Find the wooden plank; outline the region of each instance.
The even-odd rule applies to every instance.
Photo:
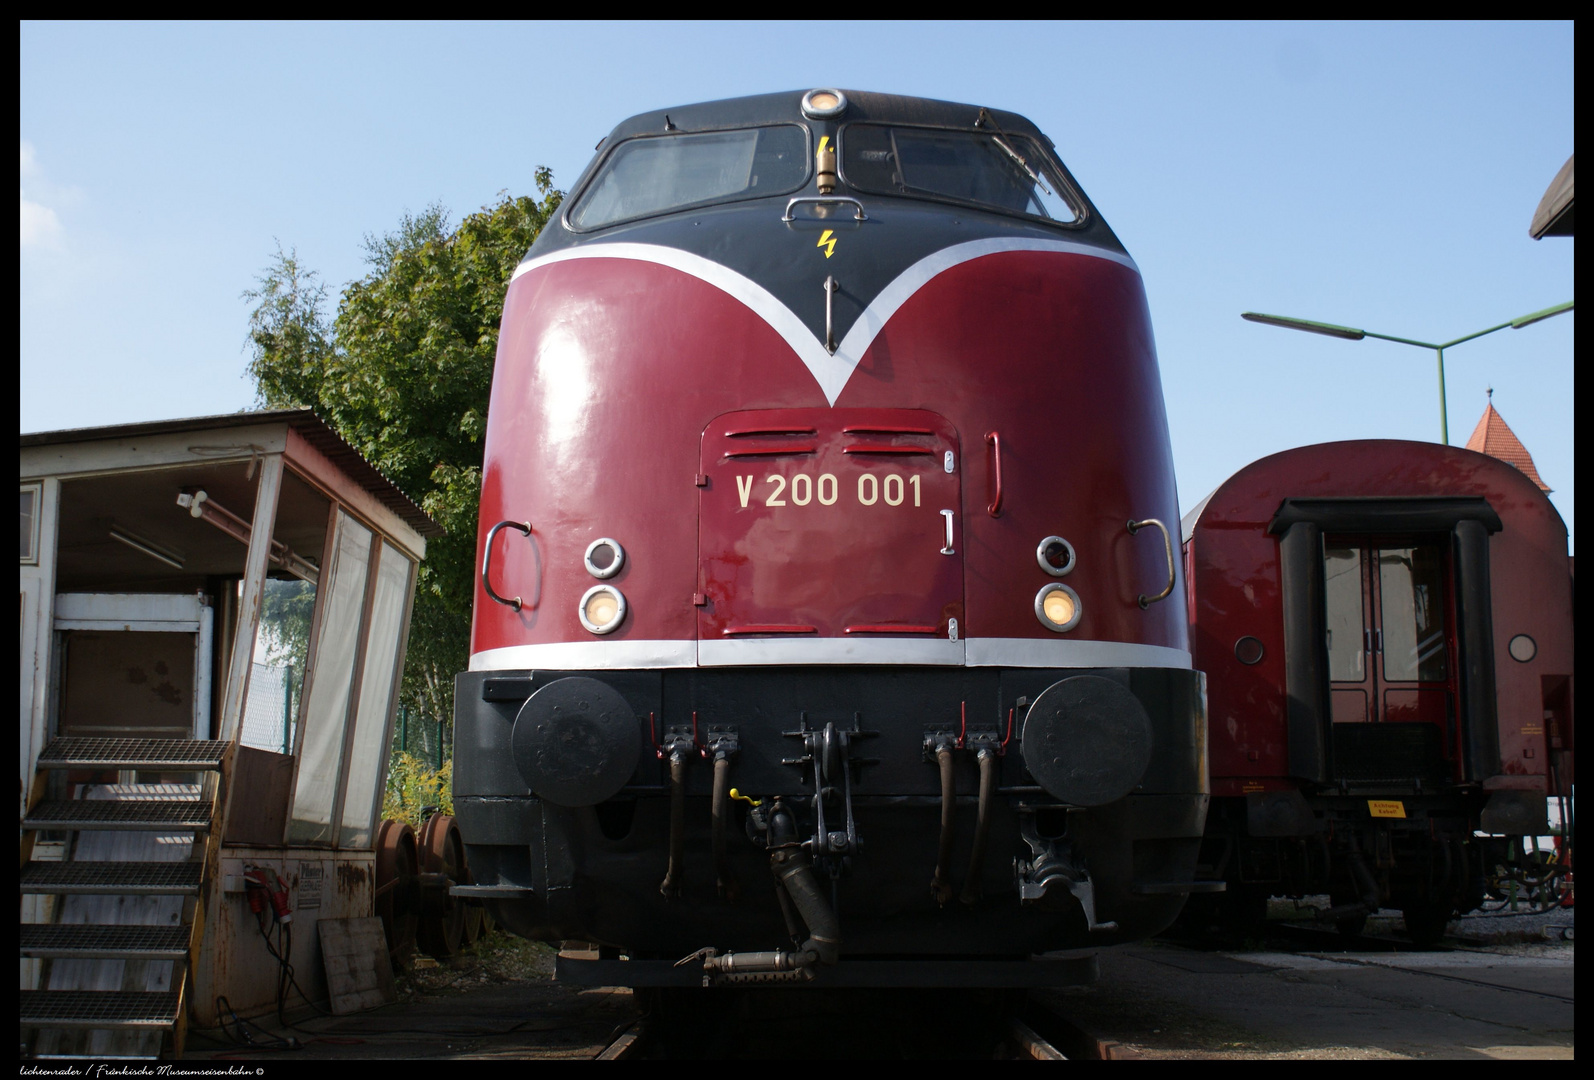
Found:
[[[334,1015],[344,1015],[396,1002],[397,990],[380,918],[372,916],[362,918],[322,919],[317,922],[332,1011]]]

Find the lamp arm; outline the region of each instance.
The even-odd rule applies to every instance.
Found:
[[[1510,321],[1473,333],[1446,343],[1442,346],[1436,347],[1448,349],[1453,346],[1512,326],[1513,325]]]

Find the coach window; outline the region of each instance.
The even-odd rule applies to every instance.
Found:
[[[596,175],[578,195],[566,219],[571,228],[585,230],[705,204],[785,194],[798,190],[809,178],[808,132],[801,126],[785,124],[761,128],[634,138],[617,144]]]

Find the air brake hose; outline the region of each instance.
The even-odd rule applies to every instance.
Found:
[[[712,847],[716,871],[717,887],[720,897],[732,903],[737,899],[739,889],[729,867],[726,845],[726,822],[727,816],[730,760],[726,754],[721,753],[716,755],[714,762],[711,814]]]
[[[936,757],[939,768],[941,789],[941,818],[937,861],[931,883],[932,895],[939,906],[944,906],[953,894],[948,872],[951,854],[955,801],[955,787],[951,747],[943,745],[936,750]]]
[[[683,749],[677,748],[670,753],[670,776],[671,798],[669,856],[667,871],[660,888],[662,895],[669,899],[679,897],[681,889],[681,871],[684,855],[684,838],[685,816],[684,798],[688,757]]]
[[[980,875],[983,853],[989,831],[991,798],[994,792],[998,764],[996,754],[988,748],[981,748],[978,752],[980,779],[976,831],[967,875],[959,899],[963,905],[973,905],[980,897]]]

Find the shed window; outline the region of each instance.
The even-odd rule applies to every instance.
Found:
[[[297,748],[299,760],[289,834],[290,843],[331,843],[335,837],[332,822],[356,671],[373,534],[340,509],[330,556],[323,570],[319,588],[326,593],[315,637],[302,714],[303,735]]]
[[[38,512],[40,486],[35,484],[24,486],[20,489],[21,501],[21,525],[20,560],[22,564],[37,564]]]

